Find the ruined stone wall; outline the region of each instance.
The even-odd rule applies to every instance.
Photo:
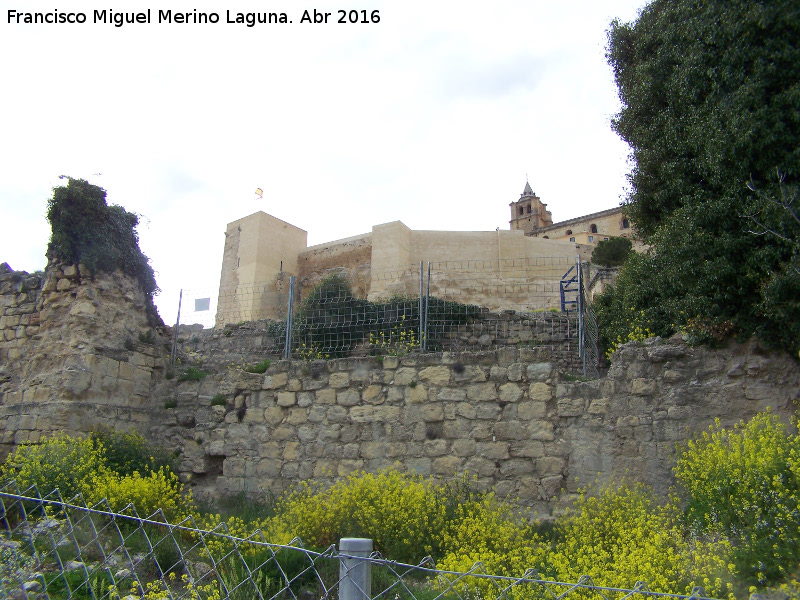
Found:
[[[182,477],[206,494],[279,492],[309,478],[329,483],[356,470],[373,471],[396,464],[420,474],[453,477],[466,471],[476,476],[478,485],[515,498],[542,511],[554,510],[580,486],[627,477],[647,483],[663,494],[671,483],[676,442],[685,441],[718,418],[727,426],[769,407],[788,421],[800,392],[800,368],[787,356],[766,354],[754,343],[718,350],[689,347],[679,339],[655,340],[622,346],[606,379],[582,382],[559,373],[543,352],[508,348],[491,352],[336,360],[310,362],[277,362],[263,376],[234,370],[198,382],[184,382],[173,391],[175,405],[153,430],[154,437],[183,450]],[[224,397],[225,403],[212,406],[213,397]]]
[[[341,273],[347,277],[354,295],[359,298],[366,298],[370,291],[372,244],[372,234],[363,235],[311,247],[300,253],[297,260],[299,271],[298,280],[299,286],[298,290],[302,298],[318,284],[330,273]]]
[[[76,265],[52,265],[43,273],[12,272],[7,266],[0,273],[0,404],[0,460],[17,444],[37,440],[43,435],[59,432],[84,433],[99,426],[146,431],[153,413],[153,404],[158,384],[163,381],[167,362],[166,340],[162,330],[151,327],[147,319],[146,298],[135,281],[119,272],[88,277]]]

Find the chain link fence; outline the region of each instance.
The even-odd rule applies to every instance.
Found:
[[[573,354],[584,375],[596,378],[598,361],[596,322],[586,297],[584,280],[588,275],[588,263],[580,264],[577,259],[540,257],[533,259],[431,262],[369,273],[369,284],[364,276],[334,269],[325,276],[300,283],[292,276],[281,276],[273,282],[219,290],[183,290],[178,323],[212,325],[230,336],[232,330],[245,330],[258,337],[266,353],[286,358],[315,359],[376,355],[402,355],[414,351],[484,351],[506,346],[544,348],[556,354]]]
[[[618,600],[641,597],[698,600],[705,598],[702,588],[695,588],[690,596],[650,592],[644,582],[637,582],[630,590],[598,586],[586,575],[573,584],[542,579],[534,568],[516,577],[490,575],[479,562],[466,572],[441,571],[429,557],[414,565],[398,563],[371,552],[371,539],[342,539],[339,544],[320,551],[306,549],[298,538],[285,545],[270,543],[259,530],[246,538],[232,536],[224,522],[211,531],[198,528],[192,518],[172,525],[160,511],[147,517],[139,516],[132,505],[113,513],[105,502],[89,507],[78,497],[66,502],[55,492],[42,497],[34,487],[21,494],[12,482],[0,489],[0,598],[35,599],[164,600],[168,599],[265,600],[484,600],[557,599],[568,598]]]

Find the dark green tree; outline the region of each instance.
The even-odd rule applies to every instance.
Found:
[[[630,145],[633,162],[626,212],[631,216],[638,234],[652,247],[649,253],[626,268],[633,272],[618,283],[637,286],[637,291],[616,289],[614,302],[624,310],[645,311],[644,324],[662,336],[688,324],[710,332],[737,330],[742,335],[758,334],[767,342],[792,350],[800,346],[800,331],[790,321],[798,309],[798,297],[791,298],[792,281],[778,278],[796,257],[796,245],[786,239],[797,239],[798,223],[792,222],[790,213],[772,211],[776,229],[792,236],[756,235],[751,217],[763,210],[764,201],[745,185],[752,179],[768,197],[778,196],[773,175],[777,167],[789,188],[797,185],[800,167],[800,5],[794,0],[755,1],[751,0],[653,0],[633,23],[612,22],[606,54],[615,76],[623,108],[613,121],[613,129]]]
[[[48,201],[47,218],[51,226],[51,236],[47,252],[47,258],[71,264],[78,264],[89,271],[88,275],[94,276],[97,272],[112,272],[119,268],[125,273],[136,278],[140,287],[148,296],[149,312],[152,319],[160,322],[152,300],[159,291],[149,259],[140,251],[138,235],[135,229],[139,222],[139,216],[115,205],[109,206],[106,201],[106,190],[81,179],[67,178],[67,184],[53,189],[53,197]]]
[[[592,252],[591,261],[594,264],[606,267],[613,267],[618,266],[624,263],[632,249],[632,243],[629,239],[620,237],[613,237],[609,239],[600,241]]]

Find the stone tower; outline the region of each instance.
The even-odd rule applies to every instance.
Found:
[[[536,236],[540,228],[553,224],[551,212],[547,210],[546,206],[533,191],[528,181],[518,201],[510,203],[511,213],[510,230],[523,230],[526,236]]]

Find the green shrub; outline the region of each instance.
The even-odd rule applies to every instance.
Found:
[[[147,311],[151,325],[163,324],[153,304],[153,298],[159,291],[149,259],[141,252],[136,227],[140,221],[137,214],[128,212],[121,206],[107,206],[105,190],[84,180],[67,177],[67,185],[54,188],[52,198],[48,201],[47,218],[51,226],[51,235],[47,253],[48,258],[55,259],[71,264],[79,264],[89,269],[91,275],[101,271],[111,273],[118,269],[131,276],[135,277],[148,299]]]
[[[612,237],[607,240],[600,241],[594,249],[591,256],[591,262],[598,265],[606,267],[611,267],[618,266],[624,263],[632,249],[632,243],[629,239],[620,237]]]
[[[331,358],[347,356],[352,347],[372,338],[374,346],[385,342],[397,352],[399,337],[403,335],[402,352],[420,346],[418,328],[420,320],[419,298],[396,296],[382,302],[375,303],[355,298],[345,277],[335,273],[321,281],[302,302],[293,330],[296,336],[295,347],[304,347],[306,353],[311,352]],[[435,351],[440,349],[446,334],[454,327],[467,322],[482,311],[481,307],[430,297],[428,301],[428,326],[425,344],[427,350]]]
[[[188,367],[178,378],[178,382],[189,381],[199,381],[205,378],[209,374],[202,370],[195,367]]]
[[[211,402],[211,406],[226,406],[227,402],[225,394],[217,393],[212,397]]]
[[[253,365],[248,365],[244,367],[245,372],[253,373],[264,374],[271,364],[270,360],[265,358],[264,360],[260,362]]]
[[[723,429],[718,422],[698,439],[689,443],[677,462],[674,473],[689,494],[686,516],[690,525],[701,533],[721,533],[729,537],[733,545],[733,561],[737,574],[747,581],[764,585],[787,578],[800,562],[800,438],[788,432],[775,415],[767,413],[756,416],[748,423],[740,423],[731,430]]]
[[[130,475],[136,472],[144,474],[164,468],[174,472],[176,468],[174,457],[165,449],[148,442],[144,437],[137,433],[126,433],[104,428],[93,431],[89,436],[97,447],[101,449],[105,465],[113,471],[122,476]]]

